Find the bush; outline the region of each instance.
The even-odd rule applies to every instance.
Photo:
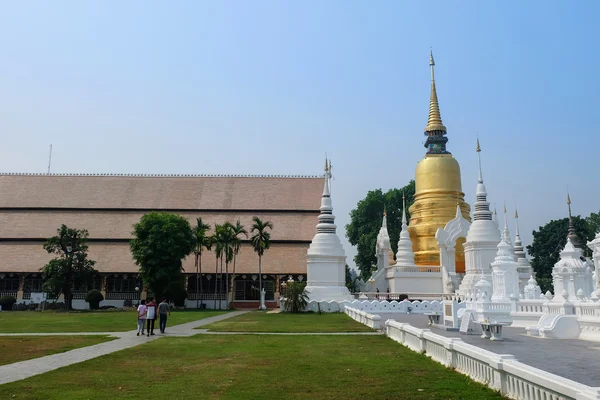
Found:
[[[3,296],[1,297],[0,298],[0,307],[1,305],[3,311],[9,311],[13,309],[13,306],[16,302],[16,298],[12,296]]]
[[[407,294],[400,294],[399,299],[399,301],[407,300],[409,298]]]
[[[174,281],[170,282],[168,286],[165,294],[168,299],[173,302],[176,307],[183,307],[185,304],[185,299],[189,296],[185,288],[183,279],[178,281]],[[158,303],[161,299],[156,299]]]
[[[286,289],[285,310],[288,312],[296,313],[304,311],[307,305],[308,301],[308,295],[305,289],[306,285],[306,282],[295,282],[287,284]],[[319,310],[320,313],[320,307]]]
[[[95,289],[92,289],[86,294],[85,301],[89,303],[90,309],[95,310],[99,309],[100,305],[100,302],[104,300],[104,297],[101,292]]]
[[[113,306],[109,306],[111,305],[107,306],[103,306],[98,308],[101,310],[111,310],[115,309],[116,311],[117,307]]]
[[[127,299],[123,301],[125,302],[124,303],[123,307],[133,307],[133,301],[131,299]]]

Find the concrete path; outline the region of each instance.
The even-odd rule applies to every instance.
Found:
[[[306,335],[313,336],[343,336],[350,335],[348,336],[361,335],[382,335],[385,333],[383,331],[371,332],[319,332],[312,333],[308,332],[300,333],[291,332],[287,333],[263,332],[219,332],[204,330],[197,330],[197,334],[216,335],[277,335],[300,336]]]
[[[143,344],[153,341],[161,337],[178,336],[192,336],[200,333],[195,328],[244,314],[249,311],[236,311],[179,325],[168,327],[165,335],[159,334],[149,337],[135,335],[136,331],[103,333],[118,338],[109,342],[76,349],[62,353],[42,357],[6,365],[0,367],[0,385],[24,379],[70,365]],[[3,336],[26,336],[59,335],[69,336],[86,335],[104,335],[100,333],[73,333],[43,333],[3,334]]]
[[[483,339],[478,335],[463,335],[458,332],[451,332],[428,326],[428,319],[425,315],[409,314],[394,319],[400,322],[405,322],[421,329],[431,329],[432,333],[447,337],[458,338],[470,344],[498,354],[513,354],[517,360],[528,365],[577,382],[594,387],[600,386],[600,343],[582,340],[552,339],[546,339],[527,336],[524,328],[503,327],[503,333],[504,341],[492,341]]]

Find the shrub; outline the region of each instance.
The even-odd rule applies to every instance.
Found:
[[[165,294],[168,299],[173,302],[176,307],[183,307],[185,304],[185,299],[189,296],[185,288],[183,280],[176,280],[178,281],[173,281],[168,284],[167,289]],[[157,299],[158,302],[163,299]]]
[[[306,285],[306,282],[295,282],[287,284],[286,289],[285,311],[296,313],[304,311],[307,305],[308,301],[308,295],[305,289]]]
[[[9,311],[13,309],[13,306],[16,302],[16,298],[12,296],[4,296],[0,297],[0,307],[1,305],[3,312],[4,310]]]
[[[399,301],[407,300],[409,298],[407,294],[400,294],[399,297]]]
[[[85,301],[89,303],[90,309],[95,310],[99,309],[100,305],[100,302],[104,300],[104,298],[101,292],[95,289],[91,290],[86,294]]]
[[[133,300],[129,299],[125,299],[127,300],[124,300],[124,304],[123,307],[133,307]]]

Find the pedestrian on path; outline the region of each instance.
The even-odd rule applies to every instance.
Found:
[[[138,323],[137,336],[139,336],[141,331],[142,336],[143,334],[144,336],[144,328],[146,321],[147,308],[145,300],[141,300],[141,304],[139,305],[137,310],[138,316]]]
[[[170,308],[166,298],[163,298],[161,303],[160,303],[158,307],[159,317],[159,324],[160,332],[164,334],[166,329],[167,319],[167,315],[171,316],[170,315]]]
[[[156,318],[157,316],[157,307],[155,302],[154,301],[153,297],[150,297],[147,306],[147,314],[146,318],[147,322],[147,336],[155,335],[154,334],[153,332]]]

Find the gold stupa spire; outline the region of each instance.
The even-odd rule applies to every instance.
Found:
[[[430,51],[431,82],[431,87],[430,102],[428,122],[425,131],[428,132],[437,131],[441,131],[446,132],[446,128],[442,123],[438,100],[436,89],[435,82],[434,68],[435,64],[433,56],[432,51]]]
[[[387,216],[387,211],[385,205],[384,208],[384,216]]]
[[[324,171],[327,172],[329,171],[328,162],[327,154],[326,153],[325,164]]]

